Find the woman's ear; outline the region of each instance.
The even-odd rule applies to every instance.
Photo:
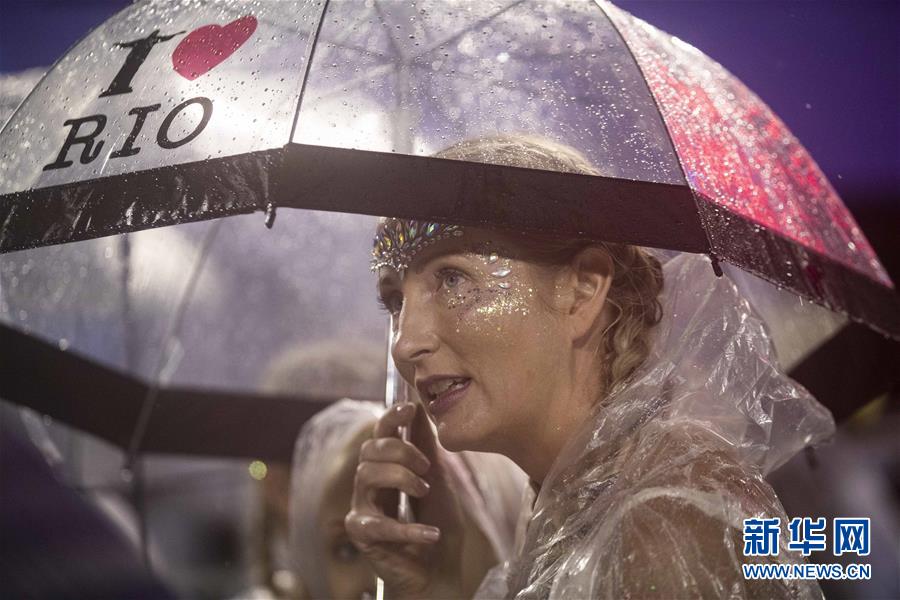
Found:
[[[568,318],[573,339],[583,339],[589,336],[595,331],[603,331],[604,327],[602,323],[597,327],[598,322],[607,318],[610,311],[605,311],[607,295],[611,286],[614,270],[613,262],[609,254],[599,246],[588,246],[580,251],[574,256],[570,265],[571,270],[569,282],[571,303],[568,309]]]

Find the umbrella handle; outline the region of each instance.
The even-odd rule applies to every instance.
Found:
[[[389,346],[387,361],[387,369],[385,401],[385,405],[388,409],[396,405],[402,405],[410,402],[408,386],[399,374],[392,359]],[[410,523],[414,521],[411,505],[408,495],[401,491],[399,495],[398,510],[398,520],[404,523]],[[400,439],[408,442],[410,438],[409,427],[404,426],[399,428]],[[389,338],[393,339],[393,333]]]
[[[394,406],[409,403],[409,390],[396,368],[391,353],[394,337],[393,316],[388,341],[385,398],[385,407],[389,409]],[[398,520],[403,523],[410,523],[414,521],[412,510],[408,495],[401,491],[399,495],[398,508]],[[376,600],[385,600],[384,581],[380,577],[376,577]],[[399,429],[400,438],[405,441],[409,441],[410,434],[409,427],[404,426]]]

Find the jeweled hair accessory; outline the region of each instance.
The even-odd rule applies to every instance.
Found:
[[[374,241],[372,254],[371,269],[375,271],[385,266],[389,266],[401,272],[405,270],[418,252],[437,241],[453,236],[459,236],[463,235],[462,226],[423,221],[392,218],[387,218],[379,223]]]

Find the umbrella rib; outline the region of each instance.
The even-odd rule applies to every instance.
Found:
[[[138,419],[127,450],[126,459],[126,468],[131,468],[139,451],[148,427],[151,414],[159,392],[160,383],[159,378],[167,361],[169,344],[179,330],[190,299],[196,286],[214,240],[224,220],[215,220],[204,238],[199,255],[186,284],[182,297],[162,342],[162,346],[155,370],[146,395],[142,403]]]
[[[372,77],[392,70],[396,70],[399,65],[392,61],[373,67],[363,75],[360,75],[342,84],[337,85],[341,86],[319,95],[318,100],[326,100],[337,96],[357,87]]]
[[[334,46],[355,51],[361,54],[370,54],[382,58],[388,58],[385,54],[372,50],[367,47],[354,44],[347,44],[346,42],[351,36],[355,29],[347,27],[344,31],[344,35],[340,36],[336,36],[332,41],[327,36],[320,34],[320,37],[323,42],[334,45]],[[323,11],[323,16],[322,20],[324,24],[325,16]]]
[[[407,58],[402,49],[389,33],[387,37],[389,44],[395,55],[400,61],[401,64],[407,62]],[[373,6],[374,10],[383,23],[388,23],[388,22],[380,7],[379,3],[375,2]]]
[[[433,44],[414,57],[413,60],[420,58],[432,52],[436,49],[441,47],[458,39],[465,34],[489,22],[505,12],[523,3],[526,0],[518,0],[505,7],[477,21],[467,28],[460,31],[440,41]]]
[[[439,48],[454,41],[466,33],[492,20],[501,14],[524,2],[524,0],[517,1],[476,22],[469,27],[459,32],[432,44],[421,52],[408,60],[403,55],[392,38],[388,37],[396,53],[404,61],[414,66],[418,66],[415,61],[429,54]],[[373,68],[363,75],[358,76],[343,84],[341,88],[321,95],[319,99],[325,99],[354,88],[362,82],[384,71],[398,68],[397,62],[392,61]],[[375,53],[379,57],[391,60],[385,54]],[[374,7],[379,13],[379,17],[384,18],[381,14],[376,3]]]
[[[677,162],[682,179],[690,191],[700,222],[703,233],[706,239],[709,255],[712,261],[713,270],[717,276],[721,276],[721,268],[716,257],[713,252],[712,240],[702,214],[700,200],[688,180],[684,166],[676,148],[669,126],[661,109],[660,104],[652,89],[645,73],[632,49],[614,20],[600,3],[596,1],[598,7],[606,18],[616,35],[631,58],[646,87],[648,93],[658,114],[669,141],[670,148]]]
[[[366,74],[356,77],[330,91],[318,95],[317,99],[321,101],[340,96],[353,89],[372,77],[391,70],[395,70],[399,67],[396,63],[391,62],[371,68]],[[522,86],[511,85],[502,79],[497,79],[494,83],[495,87],[502,89],[516,91],[524,90],[531,95],[535,92],[535,87],[526,88]],[[484,80],[468,74],[456,71],[457,78],[477,83]],[[546,61],[553,60],[555,56],[547,54],[533,55],[530,59],[540,59]],[[418,70],[426,70],[427,66],[414,62],[409,65]],[[579,95],[578,100],[586,99]]]
[[[297,104],[293,121],[289,138],[287,142],[290,143],[294,138],[297,127],[306,88],[317,42],[324,22],[325,13],[329,4],[329,0],[324,0],[314,34],[308,39],[308,47],[304,71],[299,92],[297,98]]]

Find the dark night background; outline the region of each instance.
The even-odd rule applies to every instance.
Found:
[[[812,154],[866,232],[895,281],[900,280],[900,245],[895,241],[900,219],[900,34],[900,3],[893,1],[721,1],[625,0],[615,3],[635,15],[699,48],[733,72],[774,109]],[[93,27],[129,4],[129,0],[0,0],[0,74],[51,64]]]

